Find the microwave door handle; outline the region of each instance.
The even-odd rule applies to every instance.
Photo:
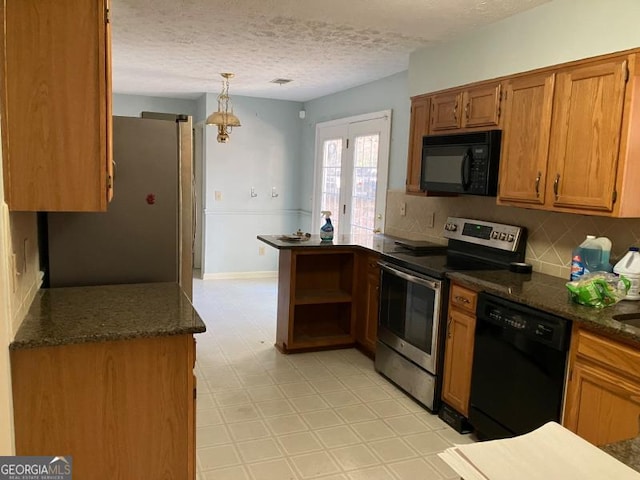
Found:
[[[461,180],[463,191],[468,191],[470,184],[470,166],[472,154],[469,148],[465,153],[462,160],[461,167]]]

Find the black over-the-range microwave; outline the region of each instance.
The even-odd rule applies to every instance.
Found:
[[[498,169],[500,156],[501,130],[491,130],[448,135],[428,135],[423,137],[421,180],[421,189],[434,192],[445,192],[489,196],[496,196],[498,183]]]

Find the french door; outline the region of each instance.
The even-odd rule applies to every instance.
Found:
[[[319,227],[323,223],[320,212],[324,210],[331,211],[335,235],[350,235],[354,237],[384,232],[384,227],[388,170],[391,111],[385,111],[318,124],[316,128],[316,161],[313,212],[313,225]]]

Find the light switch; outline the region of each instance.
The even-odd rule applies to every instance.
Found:
[[[221,201],[222,199],[222,192],[220,191],[215,191],[214,197],[215,199],[215,201]]]

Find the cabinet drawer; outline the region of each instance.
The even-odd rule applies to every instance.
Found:
[[[450,305],[454,306],[469,312],[475,315],[477,300],[477,292],[466,288],[456,284],[451,285],[450,300]]]
[[[575,329],[575,336],[576,351],[578,356],[592,360],[633,378],[640,379],[640,351],[614,341],[591,333],[580,329]]]

